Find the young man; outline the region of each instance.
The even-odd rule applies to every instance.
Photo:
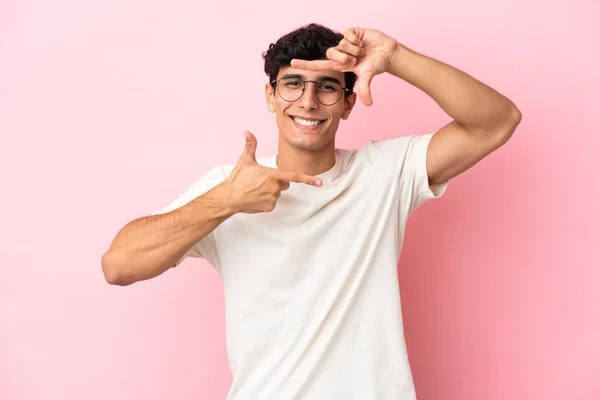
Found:
[[[264,55],[267,76],[266,97],[268,110],[275,114],[279,132],[278,155],[255,159],[256,137],[245,131],[246,147],[236,164],[215,166],[178,199],[154,215],[132,221],[119,232],[101,262],[108,283],[124,286],[157,276],[189,256],[205,258],[222,276],[226,301],[227,343],[233,380],[228,399],[405,400],[416,398],[404,341],[397,272],[405,225],[410,213],[426,201],[443,195],[449,181],[507,142],[521,120],[520,112],[510,100],[464,73],[411,50],[376,29],[351,28],[342,35],[314,23],[283,36]],[[372,102],[369,86],[374,75],[388,72],[428,93],[454,120],[433,134],[400,137],[377,142],[368,140],[356,151],[335,149],[335,136],[340,120],[348,118],[357,98],[352,89],[357,78],[359,100],[370,106]]]

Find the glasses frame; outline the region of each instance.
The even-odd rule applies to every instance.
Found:
[[[317,100],[321,105],[326,106],[332,106],[338,103],[343,96],[348,93],[352,93],[352,91],[347,88],[343,86],[342,91],[338,99],[334,103],[330,104],[325,104],[319,100],[318,91],[318,84],[323,81],[327,82],[327,79],[322,79],[318,81],[310,80],[304,80],[299,78],[295,78],[303,82],[302,92],[299,97],[295,100],[291,101],[284,98],[281,94],[278,88],[279,86],[279,81],[284,78],[274,79],[270,82],[281,99],[287,102],[292,103],[297,101],[301,99],[304,94],[306,87],[306,83],[315,83],[315,96]]]

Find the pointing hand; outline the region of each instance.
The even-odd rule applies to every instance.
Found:
[[[251,213],[268,212],[274,209],[282,191],[288,190],[291,182],[301,183],[316,186],[321,186],[322,182],[318,179],[312,176],[298,172],[284,172],[274,168],[268,168],[257,163],[256,156],[257,140],[253,134],[245,131],[246,146],[235,167],[224,183],[229,187],[229,191],[235,212]]]

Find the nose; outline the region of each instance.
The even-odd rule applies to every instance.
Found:
[[[307,110],[314,110],[318,108],[318,101],[316,95],[316,83],[312,82],[305,82],[303,91],[302,95],[298,101],[298,107]]]

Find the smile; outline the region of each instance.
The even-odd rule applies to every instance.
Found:
[[[321,124],[326,120],[311,119],[307,119],[291,116],[290,117],[296,126],[302,129],[313,129]]]

